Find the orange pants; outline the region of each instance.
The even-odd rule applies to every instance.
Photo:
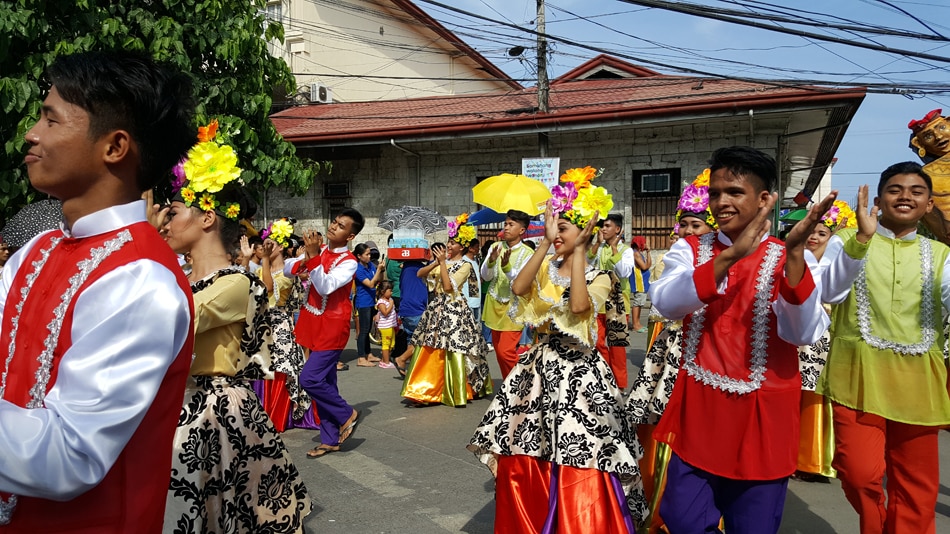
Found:
[[[517,352],[518,345],[521,339],[522,331],[501,331],[491,330],[492,341],[501,373],[502,380],[504,380],[517,363],[519,358]]]
[[[833,463],[847,498],[860,517],[860,534],[901,534],[908,533],[935,534],[935,509],[939,487],[938,427],[911,425],[888,420],[880,416],[855,410],[835,403],[833,413],[836,452]],[[883,479],[887,475],[887,499],[886,508]]]
[[[607,362],[616,379],[619,388],[622,390],[626,389],[628,382],[627,364],[626,347],[610,346],[606,344],[606,314],[598,314],[597,318],[598,322],[596,349]]]

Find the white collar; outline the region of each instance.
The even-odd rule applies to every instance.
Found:
[[[84,238],[109,232],[136,223],[145,221],[146,206],[144,200],[137,200],[127,204],[112,206],[84,216],[74,222],[71,229],[66,227],[65,222],[61,222],[60,228],[67,237],[74,238]]]
[[[727,235],[720,231],[717,231],[717,238],[720,242],[728,247],[733,245],[733,243]],[[760,243],[766,241],[770,237],[769,234],[765,234],[760,240]]]
[[[881,235],[890,239],[899,240],[903,240],[910,241],[915,239],[917,235],[916,229],[912,231],[906,235],[900,238],[897,238],[895,233],[889,229],[885,228],[879,223],[877,227],[876,233]]]

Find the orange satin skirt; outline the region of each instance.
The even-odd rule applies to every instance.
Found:
[[[559,465],[525,455],[499,456],[496,478],[496,498],[495,533],[544,534],[596,533],[601,534],[631,534],[635,532],[632,520],[619,480],[611,474],[593,469],[584,469]]]

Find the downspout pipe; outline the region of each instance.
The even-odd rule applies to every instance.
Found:
[[[390,141],[391,146],[401,151],[417,158],[415,187],[416,191],[416,205],[421,206],[421,154],[412,151],[396,143],[393,137]]]

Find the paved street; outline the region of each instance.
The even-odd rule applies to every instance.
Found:
[[[307,459],[304,453],[318,442],[317,431],[293,429],[282,435],[309,488],[316,507],[305,521],[309,533],[397,533],[430,534],[453,532],[483,534],[492,533],[494,512],[493,481],[489,471],[464,448],[488,405],[488,400],[475,401],[464,408],[436,407],[410,408],[403,404],[399,392],[401,384],[394,370],[355,367],[355,341],[351,338],[349,349],[344,352],[344,361],[350,361],[351,370],[340,373],[340,388],[344,398],[363,412],[364,419],[342,450],[319,459]],[[828,485],[794,481],[790,482],[781,533],[822,534],[858,532],[858,518],[846,501],[837,480]],[[937,532],[950,532],[950,478],[944,470],[937,508]],[[633,334],[633,345],[629,350],[631,381],[643,356],[645,334]],[[950,460],[950,433],[941,432],[941,459],[945,470]],[[493,353],[490,358],[495,378],[499,375]]]

